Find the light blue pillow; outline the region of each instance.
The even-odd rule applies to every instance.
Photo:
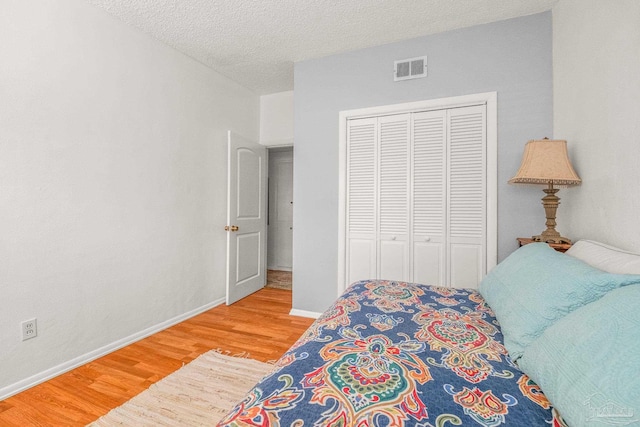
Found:
[[[640,425],[640,284],[614,290],[598,300],[574,311],[548,328],[541,336],[530,344],[519,361],[519,367],[539,385],[549,400],[571,426]]]
[[[526,347],[554,322],[580,307],[596,300],[609,291],[622,286],[640,282],[640,275],[624,275],[608,273],[597,269],[577,259],[555,251],[544,243],[531,243],[520,248],[495,267],[478,286],[480,292],[494,312],[503,332],[505,346],[514,362],[520,357]]]

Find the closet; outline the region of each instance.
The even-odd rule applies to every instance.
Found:
[[[436,285],[475,288],[486,272],[487,242],[487,134],[486,104],[463,107],[347,119],[346,124],[346,175],[345,262],[347,283],[374,278],[408,281]]]

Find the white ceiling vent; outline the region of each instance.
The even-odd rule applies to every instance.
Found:
[[[394,81],[398,81],[419,78],[427,77],[427,56],[413,58],[400,60],[394,62]]]

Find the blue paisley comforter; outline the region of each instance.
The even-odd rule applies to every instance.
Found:
[[[261,381],[228,415],[219,426],[414,426],[429,427],[456,425],[483,426],[563,426],[562,421],[539,388],[511,361],[502,343],[502,334],[490,308],[476,291],[429,286],[400,282],[378,280],[356,282],[319,318],[277,363],[277,369]]]

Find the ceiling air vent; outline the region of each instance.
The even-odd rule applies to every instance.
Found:
[[[400,60],[394,62],[394,81],[398,81],[418,78],[427,77],[427,56],[413,58]]]

